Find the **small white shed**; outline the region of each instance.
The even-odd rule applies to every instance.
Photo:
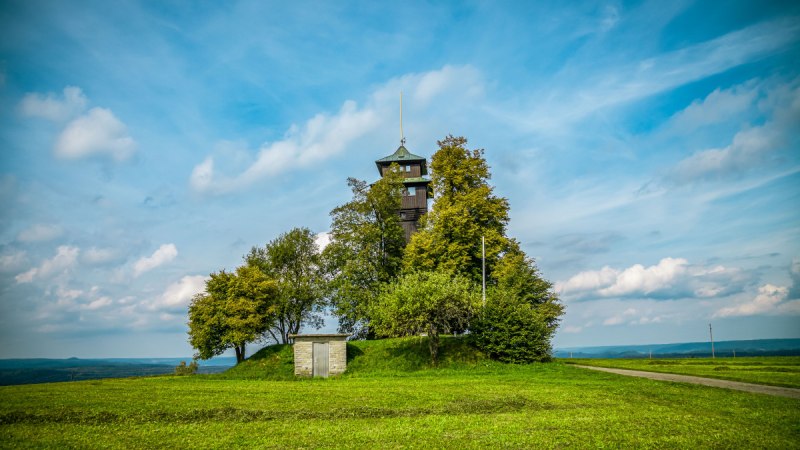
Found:
[[[299,334],[288,336],[294,340],[293,350],[294,354],[294,372],[296,376],[317,377],[327,377],[331,375],[337,375],[345,372],[347,363],[346,340],[349,334]]]

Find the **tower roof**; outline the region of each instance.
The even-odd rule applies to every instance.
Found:
[[[421,175],[427,175],[426,158],[410,153],[402,144],[393,154],[379,159],[375,161],[380,173],[382,166],[387,166],[393,163],[403,164],[409,162],[421,162]]]

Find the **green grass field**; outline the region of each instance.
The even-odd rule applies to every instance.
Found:
[[[489,362],[457,340],[446,339],[441,368],[430,369],[420,339],[360,342],[350,347],[349,373],[338,378],[295,380],[291,375],[291,353],[288,347],[267,348],[227,374],[210,376],[140,378],[0,387],[0,447],[70,448],[215,447],[363,448],[408,447],[428,448],[565,447],[671,447],[800,448],[800,401],[691,385],[668,383],[590,371],[559,363],[516,366]]]
[[[572,364],[581,364],[594,366],[679,374],[746,382],[751,383],[800,388],[800,357],[747,357],[731,358],[725,358],[645,359],[565,359],[564,362]]]

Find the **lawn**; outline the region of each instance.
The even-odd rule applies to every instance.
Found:
[[[721,358],[647,359],[563,359],[566,363],[626,369],[689,375],[761,384],[800,388],[800,357],[741,357],[735,358],[727,357]]]
[[[418,344],[407,340],[400,347],[383,344],[358,344],[351,362],[352,374],[326,380],[256,379],[258,365],[267,370],[285,371],[287,348],[270,349],[230,374],[183,377],[156,377],[1,387],[0,392],[0,447],[109,448],[175,447],[370,448],[376,447],[461,448],[532,447],[673,447],[800,448],[800,401],[699,386],[653,381],[585,370],[561,363],[516,366],[494,363],[467,352],[458,356],[459,346],[446,347],[450,355],[439,369],[425,368],[426,361],[401,356]],[[405,359],[406,364],[393,372],[386,360]]]

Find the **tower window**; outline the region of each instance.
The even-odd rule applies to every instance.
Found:
[[[411,166],[409,165],[405,165],[404,168],[405,172],[410,172],[411,170]]]
[[[415,196],[416,194],[416,187],[412,187],[414,186],[410,187],[407,187],[407,191],[406,192],[408,196]]]

